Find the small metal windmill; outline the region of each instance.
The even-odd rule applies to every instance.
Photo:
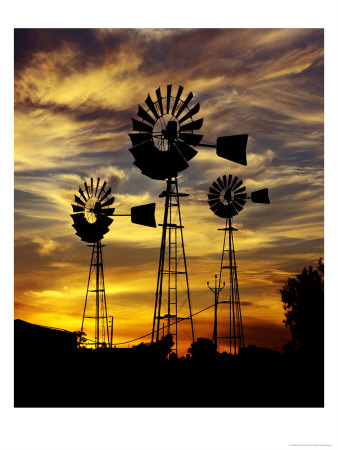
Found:
[[[218,216],[225,219],[225,228],[218,229],[224,231],[224,235],[223,244],[218,282],[218,288],[215,284],[215,314],[213,336],[213,340],[216,346],[221,338],[229,343],[229,350],[230,354],[238,354],[239,348],[244,347],[244,336],[241,312],[237,273],[237,268],[234,243],[233,231],[237,231],[232,224],[233,217],[241,211],[246,203],[246,200],[250,199],[255,203],[270,203],[268,195],[268,189],[262,189],[251,193],[251,197],[247,195],[246,188],[241,180],[236,176],[230,175],[224,175],[213,182],[209,190],[208,197],[208,202],[212,211]],[[223,278],[228,281],[229,294],[225,300],[221,301],[219,294],[222,289]],[[222,328],[222,332],[220,333],[218,310],[220,306],[224,306],[223,310],[224,314],[221,321]],[[228,271],[228,277],[224,276],[223,271]],[[225,327],[226,321],[228,324],[228,331]]]
[[[111,208],[114,202],[114,198],[111,194],[111,187],[108,187],[106,181],[100,184],[100,177],[95,181],[91,178],[90,183],[84,182],[84,188],[79,187],[79,196],[75,194],[74,199],[76,203],[71,205],[74,213],[71,215],[76,233],[82,241],[87,242],[92,249],[92,254],[91,259],[81,329],[81,339],[84,333],[84,329],[85,319],[95,319],[94,344],[96,348],[109,345],[108,318],[105,288],[102,249],[104,246],[101,242],[113,221],[112,217],[119,216],[131,216],[131,221],[134,223],[152,227],[156,227],[154,214],[155,210],[155,203],[135,207],[131,207],[131,214],[114,214],[115,208]],[[94,302],[89,301],[94,295]]]

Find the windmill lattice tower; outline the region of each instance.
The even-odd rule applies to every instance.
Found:
[[[246,203],[247,198],[256,203],[270,203],[268,195],[268,189],[262,189],[258,191],[252,192],[251,196],[246,195],[246,188],[243,183],[237,176],[228,175],[224,175],[213,182],[209,190],[208,197],[208,202],[212,211],[218,216],[225,219],[225,227],[218,230],[224,231],[223,245],[218,280],[218,286],[216,286],[216,276],[214,289],[210,288],[215,294],[213,341],[217,348],[221,339],[227,343],[230,354],[238,354],[240,348],[245,346],[241,310],[237,271],[237,266],[234,242],[234,232],[238,230],[233,227],[233,217],[241,211]],[[222,299],[220,294],[223,289],[223,279],[227,290],[227,295],[225,299]],[[221,311],[218,310],[223,307]]]
[[[134,223],[152,227],[156,227],[155,216],[154,218],[155,207],[154,203],[131,208],[131,214],[114,214],[115,208],[111,207],[114,202],[114,198],[111,194],[111,187],[108,187],[105,180],[101,186],[99,177],[95,182],[91,177],[90,184],[84,183],[84,188],[79,187],[79,191],[80,196],[74,195],[75,204],[71,204],[74,214],[71,215],[76,233],[82,241],[87,242],[92,249],[91,259],[81,327],[80,342],[84,341],[84,334],[88,336],[88,342],[94,344],[95,348],[111,346],[109,331],[108,316],[105,287],[103,258],[102,249],[104,246],[101,242],[113,221],[112,216],[131,216],[131,221]],[[86,319],[94,319],[94,327],[86,327],[87,333],[84,332],[86,323]],[[90,335],[94,339],[89,339]]]
[[[153,179],[166,181],[166,188],[159,196],[165,199],[160,253],[157,280],[152,332],[152,342],[160,340],[166,333],[173,336],[174,346],[173,351],[177,354],[178,342],[178,329],[179,311],[183,304],[187,305],[187,316],[190,323],[191,338],[194,342],[194,332],[186,256],[184,246],[180,199],[189,195],[179,192],[177,179],[178,173],[189,167],[188,162],[198,153],[192,146],[199,144],[203,136],[193,133],[202,126],[203,119],[193,120],[193,116],[199,112],[199,103],[191,109],[188,106],[193,96],[191,92],[183,102],[181,98],[183,87],[179,86],[176,95],[172,95],[172,85],[167,85],[166,94],[162,96],[160,87],[156,91],[156,101],[152,100],[149,94],[145,101],[146,109],[139,105],[137,115],[142,121],[133,119],[133,131],[138,132],[129,134],[133,146],[130,150],[135,159],[134,164],[141,170],[143,174]],[[178,298],[183,291],[183,299]]]

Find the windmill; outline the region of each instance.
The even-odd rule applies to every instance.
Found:
[[[234,216],[242,210],[248,199],[255,203],[262,203],[269,204],[268,189],[262,189],[251,193],[251,197],[247,195],[246,188],[241,180],[236,176],[230,175],[224,175],[213,182],[209,190],[208,197],[208,202],[212,211],[218,216],[225,219],[225,228],[218,229],[224,232],[223,246],[218,281],[218,287],[211,289],[215,294],[215,308],[213,340],[217,348],[218,339],[225,339],[229,344],[229,350],[230,354],[238,354],[239,348],[244,347],[244,337],[241,313],[239,290],[238,286],[237,269],[233,232],[238,230],[233,227],[232,221]],[[228,282],[229,293],[226,300],[220,301],[219,293],[223,288],[223,270],[228,271],[228,277],[224,277]],[[218,309],[223,305],[223,333],[219,334],[218,317]],[[228,331],[225,333],[225,324],[228,320]]]
[[[154,214],[155,210],[155,203],[134,207],[131,208],[131,214],[114,214],[115,208],[113,208],[114,198],[111,194],[111,187],[108,187],[106,181],[100,184],[100,177],[95,181],[91,177],[89,185],[85,180],[83,188],[79,187],[79,196],[75,194],[74,199],[75,204],[72,204],[73,214],[71,215],[76,233],[82,241],[87,242],[92,249],[91,259],[81,329],[81,338],[83,335],[85,319],[95,319],[94,332],[94,340],[95,348],[109,344],[108,319],[104,278],[104,271],[102,249],[104,246],[101,242],[113,221],[112,217],[119,216],[131,216],[131,221],[134,223],[152,227],[156,227]],[[94,301],[90,301],[94,295]]]
[[[129,134],[133,146],[130,151],[135,159],[134,163],[141,171],[145,175],[153,179],[166,181],[166,188],[159,196],[165,199],[164,216],[162,227],[162,234],[155,301],[152,332],[152,342],[159,340],[161,332],[166,327],[167,332],[173,335],[175,343],[174,350],[177,354],[178,286],[178,275],[183,276],[186,295],[184,301],[188,306],[188,317],[190,321],[192,342],[194,342],[194,329],[191,314],[191,304],[186,260],[183,237],[183,230],[180,207],[180,198],[190,195],[179,192],[177,180],[178,174],[189,167],[188,161],[195,157],[197,153],[195,146],[216,147],[218,156],[246,165],[245,149],[248,135],[227,136],[218,138],[216,144],[212,144],[202,141],[203,135],[195,133],[202,127],[203,118],[196,119],[195,115],[199,113],[200,105],[189,106],[194,94],[190,92],[184,100],[182,96],[184,87],[179,86],[177,92],[173,94],[172,84],[167,86],[163,95],[160,86],[155,92],[157,100],[152,100],[149,93],[145,101],[145,108],[139,105],[137,115],[142,120],[132,119],[134,133]]]

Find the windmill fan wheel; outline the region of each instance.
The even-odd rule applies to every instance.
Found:
[[[111,217],[116,209],[111,207],[114,201],[114,197],[111,196],[111,187],[108,187],[106,181],[100,184],[100,177],[95,182],[92,177],[89,185],[85,180],[83,188],[80,186],[78,191],[80,195],[74,195],[75,204],[71,204],[74,214],[70,214],[73,220],[73,226],[81,240],[90,243],[94,243],[100,241],[109,230],[109,227],[113,221]]]
[[[157,100],[153,101],[149,94],[145,101],[146,109],[139,105],[137,115],[141,120],[132,119],[134,133],[129,134],[133,147],[129,149],[135,159],[134,164],[141,170],[143,174],[153,179],[163,180],[177,176],[177,173],[184,170],[189,166],[188,162],[198,153],[193,147],[199,144],[204,136],[193,133],[201,128],[203,122],[202,118],[195,120],[194,116],[199,112],[200,107],[199,102],[190,109],[189,104],[193,97],[191,91],[186,98],[182,99],[183,86],[179,86],[176,94],[172,96],[172,85],[168,85],[163,95],[160,87],[155,91]]]
[[[218,216],[224,218],[230,218],[238,214],[243,208],[246,202],[245,199],[247,198],[246,189],[241,180],[239,180],[237,176],[225,175],[222,178],[220,177],[215,181],[212,184],[209,190],[208,197],[208,202],[212,211]]]

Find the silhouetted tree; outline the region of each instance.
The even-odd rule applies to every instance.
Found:
[[[306,268],[294,278],[289,278],[287,282],[280,292],[285,312],[285,326],[290,328],[292,334],[293,340],[284,346],[283,350],[287,353],[293,353],[298,351],[307,356],[319,357],[323,355],[324,337],[324,264],[321,258],[315,271],[311,266],[307,269]]]
[[[85,344],[87,340],[86,335],[86,333],[84,332],[81,333],[81,331],[74,331],[76,332],[72,332],[76,335],[77,339],[77,344],[78,346],[82,344]]]
[[[174,344],[173,338],[171,334],[168,334],[157,342],[149,343],[141,343],[133,347],[138,354],[146,355],[160,359],[165,359],[172,352],[171,348]]]
[[[168,333],[168,334],[158,341],[151,344],[151,349],[161,358],[165,358],[172,352],[171,347],[173,347],[174,343],[172,334]]]
[[[192,357],[192,359],[199,360],[210,360],[215,358],[217,353],[217,349],[215,344],[214,344],[212,340],[205,338],[199,337],[201,338],[197,338],[197,341],[192,343],[190,348],[188,349],[188,353],[190,353]]]

